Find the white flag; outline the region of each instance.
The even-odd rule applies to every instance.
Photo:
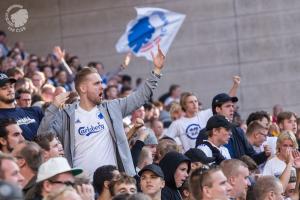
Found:
[[[130,51],[134,54],[139,57],[144,56],[147,60],[153,61],[150,53],[152,50],[155,54],[157,51],[157,44],[160,43],[160,46],[163,52],[166,54],[181,25],[185,19],[185,15],[167,10],[159,8],[135,8],[137,12],[137,16],[136,19],[130,21],[127,26],[125,33],[121,37],[117,43],[116,48],[117,52],[121,53]]]

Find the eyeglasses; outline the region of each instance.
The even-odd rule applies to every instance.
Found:
[[[70,181],[64,181],[66,182],[62,181],[56,181],[50,180],[48,181],[54,184],[65,184],[63,185],[74,187],[75,185],[76,184]]]

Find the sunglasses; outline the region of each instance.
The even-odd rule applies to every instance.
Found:
[[[68,186],[74,187],[75,185],[76,184],[70,181],[56,181],[50,180],[48,181],[54,184],[62,184]]]

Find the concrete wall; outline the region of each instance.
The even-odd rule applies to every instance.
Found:
[[[1,0],[0,5],[0,12],[1,16],[0,29],[8,29],[3,17],[6,9],[11,5],[16,3],[21,4],[29,11],[29,20],[26,25],[27,31],[20,33],[8,33],[10,42],[18,40],[24,41],[30,52],[34,52],[40,55],[45,55],[57,44],[62,46],[73,54],[79,55],[83,63],[92,60],[101,60],[109,69],[120,64],[123,55],[117,54],[114,47],[118,39],[122,34],[128,21],[135,17],[134,6],[148,6],[164,8],[186,14],[186,19],[167,55],[167,62],[163,79],[156,94],[161,94],[166,91],[171,83],[180,84],[184,90],[188,90],[197,94],[205,107],[209,107],[212,98],[216,93],[228,91],[232,82],[230,78],[238,73],[242,78],[242,84],[238,95],[240,99],[239,105],[244,116],[253,111],[260,109],[271,111],[272,104],[281,103],[285,109],[295,111],[300,114],[300,104],[298,99],[300,90],[300,60],[299,56],[300,44],[299,26],[300,14],[300,0],[294,0],[139,0],[17,0]],[[126,72],[134,77],[145,77],[147,71],[151,70],[151,64],[142,58],[135,58]]]

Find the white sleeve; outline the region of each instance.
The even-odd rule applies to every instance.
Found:
[[[197,147],[197,148],[201,150],[205,153],[207,157],[213,157],[211,149],[206,145],[204,144],[202,144]]]
[[[169,127],[166,132],[166,136],[173,138],[178,137],[179,137],[179,131],[177,127],[177,123],[178,125],[177,121],[173,121]]]
[[[274,174],[272,168],[272,159],[270,160],[268,160],[265,165],[263,171],[262,175],[270,175],[274,176]]]
[[[205,124],[206,127],[206,124],[209,118],[213,116],[213,113],[211,108],[208,109],[200,111],[199,115],[201,120],[202,120],[202,123]]]

